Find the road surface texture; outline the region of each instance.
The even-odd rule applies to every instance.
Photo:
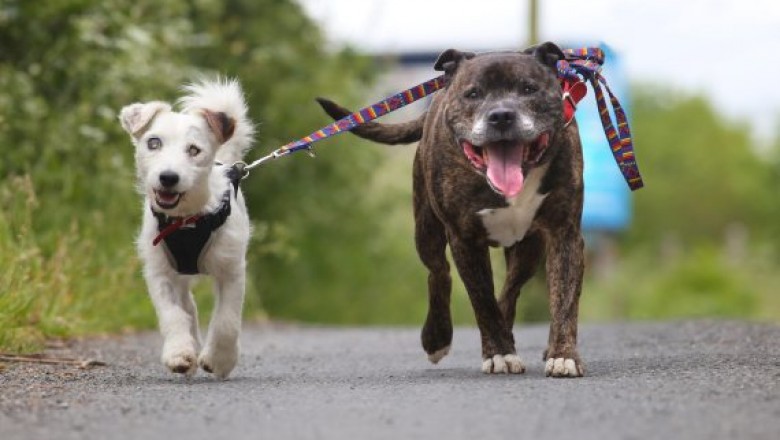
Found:
[[[276,325],[248,326],[242,336],[243,355],[229,381],[217,381],[201,371],[190,380],[167,373],[158,362],[159,336],[153,333],[79,341],[67,349],[53,352],[101,359],[109,365],[82,371],[72,366],[6,364],[0,375],[0,439],[169,439],[484,439],[780,439],[780,327],[736,322],[700,321],[650,324],[582,325],[580,352],[586,362],[586,377],[579,379],[544,378],[541,355],[547,335],[546,326],[522,326],[515,331],[519,353],[529,367],[524,375],[483,375],[477,329],[457,328],[452,353],[437,366],[429,365],[420,347],[416,328],[320,328]]]

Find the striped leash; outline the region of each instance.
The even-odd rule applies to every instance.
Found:
[[[630,129],[625,112],[620,103],[609,87],[600,71],[605,59],[604,53],[601,49],[595,48],[564,49],[565,59],[557,62],[558,76],[562,82],[579,82],[581,77],[590,82],[594,90],[600,118],[606,137],[615,160],[625,180],[632,191],[643,187],[643,181],[636,162]],[[606,89],[617,123],[617,131],[613,124],[601,85]]]
[[[607,84],[600,70],[606,57],[600,48],[580,48],[578,49],[563,49],[565,59],[557,62],[558,76],[565,89],[580,82],[580,76],[590,82],[595,92],[598,110],[604,131],[616,162],[629,187],[632,191],[643,187],[643,181],[636,163],[630,129],[625,112],[620,103]],[[266,162],[303,150],[313,156],[312,144],[321,140],[352,129],[412,103],[445,87],[446,83],[445,76],[441,75],[393,95],[369,106],[363,108],[300,139],[287,144],[265,156],[250,163],[239,162],[234,164],[244,178],[250,170]],[[613,124],[601,85],[606,89],[617,121],[617,130]],[[568,97],[564,93],[564,101]]]
[[[249,164],[237,163],[244,176],[252,169],[268,161],[289,155],[297,151],[306,150],[313,157],[312,144],[323,139],[339,134],[371,121],[432,94],[441,89],[446,85],[445,77],[442,75],[395,94],[369,106],[363,108],[300,139],[289,143],[281,147],[267,155]]]

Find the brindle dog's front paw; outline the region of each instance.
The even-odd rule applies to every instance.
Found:
[[[483,359],[482,368],[482,372],[488,374],[494,373],[513,374],[521,374],[525,372],[525,367],[519,356],[515,354],[508,354],[504,355],[495,355],[491,358]]]
[[[582,377],[584,374],[584,369],[581,361],[571,358],[562,357],[552,358],[553,357],[547,359],[545,367],[545,372],[546,376],[559,378],[562,377]]]

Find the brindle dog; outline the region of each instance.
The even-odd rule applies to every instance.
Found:
[[[430,360],[435,363],[448,353],[453,334],[450,307],[451,281],[445,249],[449,244],[455,264],[468,292],[481,334],[484,373],[522,373],[526,369],[516,353],[512,331],[519,289],[535,274],[541,262],[545,262],[551,318],[548,346],[544,353],[546,375],[556,377],[581,377],[584,368],[576,349],[578,310],[584,268],[583,243],[580,226],[583,199],[582,152],[576,121],[566,125],[563,119],[562,94],[556,75],[556,62],[565,56],[555,44],[546,43],[522,52],[501,52],[476,55],[451,49],[442,53],[433,67],[448,76],[448,86],[433,98],[429,111],[416,120],[394,125],[371,123],[352,130],[359,136],[382,143],[406,143],[420,140],[413,167],[415,237],[418,254],[429,271],[429,312],[420,338]],[[489,246],[503,246],[507,268],[506,279],[499,300],[495,300]],[[337,120],[350,112],[327,99],[317,99],[328,114]]]

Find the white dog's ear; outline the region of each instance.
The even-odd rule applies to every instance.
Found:
[[[136,103],[126,106],[121,110],[119,118],[122,126],[133,138],[138,139],[146,130],[154,118],[157,114],[171,110],[171,105],[167,103],[159,101],[153,101],[146,103]]]
[[[223,112],[216,112],[205,109],[202,111],[205,119],[209,127],[217,139],[220,145],[224,143],[232,137],[235,129],[236,121]]]

